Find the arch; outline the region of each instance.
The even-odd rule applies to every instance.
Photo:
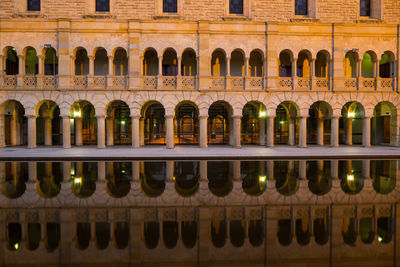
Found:
[[[293,74],[292,71],[293,53],[289,50],[286,49],[286,50],[281,51],[279,55],[278,61],[279,77],[292,77]]]
[[[96,162],[73,162],[71,165],[71,190],[76,197],[84,199],[89,197],[93,195],[96,189],[96,183],[98,175],[98,170]]]
[[[276,182],[275,186],[277,190],[281,195],[288,196],[294,195],[298,191],[299,187],[299,178],[298,176],[299,172],[299,168],[298,161],[274,161],[274,175]]]
[[[106,120],[106,136],[107,146],[120,145],[130,145],[132,142],[132,137],[131,117],[130,119],[131,112],[129,106],[124,101],[120,100],[115,100],[110,102],[106,108],[107,119]]]
[[[214,50],[212,54],[211,63],[211,75],[217,77],[222,76],[226,76],[227,74],[227,70],[226,53],[223,49],[217,48],[219,49]]]
[[[150,144],[161,144],[166,145],[165,133],[166,135],[165,112],[165,108],[160,102],[156,101],[148,101],[142,106],[140,111],[142,118],[143,129],[140,131],[144,131],[142,135],[144,137],[143,144],[149,145]]]
[[[176,51],[172,48],[168,48],[164,50],[162,58],[162,75],[165,76],[176,76],[178,73],[178,62],[177,55]]]
[[[295,222],[295,231],[297,242],[302,246],[308,245],[311,239],[310,222],[309,218],[308,216],[304,216],[301,218],[297,218]]]
[[[108,222],[104,221],[99,221],[101,222],[95,222],[95,229],[96,245],[98,249],[103,250],[107,248],[110,240],[110,225]]]
[[[359,56],[357,52],[354,52],[351,50],[346,53],[344,61],[344,74],[345,78],[355,78],[358,76],[358,72]]]
[[[329,223],[327,218],[328,216],[321,218],[315,218],[313,227],[314,231],[315,242],[320,245],[326,245],[329,240]]]
[[[160,226],[158,221],[147,221],[145,222],[144,223],[144,236],[146,247],[149,249],[155,249],[158,245],[159,240],[160,236]]]
[[[115,198],[121,198],[127,196],[130,191],[131,187],[131,181],[133,180],[132,171],[132,164],[128,162],[107,162],[106,165],[107,169],[106,184],[106,188],[109,195]]]
[[[233,123],[231,123],[231,117],[233,113],[233,110],[230,104],[224,101],[216,101],[209,107],[208,114],[209,115],[208,120],[208,144],[231,144],[230,140],[234,140],[231,137],[232,132],[231,127],[233,127]]]
[[[361,192],[363,188],[364,184],[364,178],[362,172],[362,161],[358,160],[350,160],[346,161],[339,161],[338,169],[338,173],[342,190],[347,194],[355,195]]]
[[[181,231],[182,239],[183,243],[186,248],[194,248],[195,245],[197,241],[197,228],[198,226],[196,221],[182,221],[181,224]]]
[[[330,104],[324,101],[317,101],[311,105],[309,111],[309,115],[307,119],[307,143],[315,144],[319,145],[330,144],[331,138],[331,118],[333,114],[332,108]]]
[[[87,145],[93,145],[97,144],[97,123],[96,112],[93,104],[88,101],[84,100],[79,100],[72,104],[70,111],[71,118],[73,118],[71,126],[71,133],[73,138],[71,138],[71,143],[78,146]]]
[[[317,161],[307,161],[307,169],[308,187],[311,192],[316,195],[320,196],[324,195],[328,193],[332,187],[331,166],[330,161],[325,161],[319,160]]]
[[[237,77],[243,77],[245,74],[245,56],[244,52],[240,49],[234,49],[236,50],[232,51],[230,61],[230,76]]]
[[[42,198],[51,198],[56,197],[59,193],[61,189],[61,183],[63,180],[63,171],[61,162],[37,162],[37,175],[36,190]]]
[[[36,75],[39,73],[38,64],[39,59],[38,58],[37,53],[35,48],[29,46],[29,47],[24,48],[23,53],[23,54],[25,57],[25,75]]]
[[[109,73],[109,60],[106,49],[102,48],[103,47],[99,47],[94,50],[94,75],[97,76],[101,76],[108,75]]]
[[[175,185],[175,189],[180,196],[186,197],[190,197],[194,195],[198,190],[200,185],[199,180],[200,182],[200,166],[199,162],[195,161],[186,162],[184,161],[176,161],[174,169]]]
[[[227,234],[227,227],[226,220],[212,220],[211,223],[211,236],[212,242],[216,248],[221,248],[225,245]]]
[[[343,218],[342,229],[342,234],[343,240],[346,244],[350,245],[354,245],[357,239],[357,221],[355,217],[351,216],[346,216]]]
[[[190,101],[183,101],[178,104],[175,109],[175,117],[174,121],[175,135],[175,144],[199,144],[199,112],[198,108],[196,104]]]
[[[62,119],[60,116],[60,109],[58,105],[54,101],[50,100],[43,100],[38,103],[35,108],[35,112],[37,115],[36,123],[37,133],[37,144],[49,146],[54,145],[61,145],[63,137],[62,126]]]
[[[84,250],[89,247],[90,242],[91,238],[91,224],[88,222],[78,222],[76,225],[76,238],[77,236],[76,242],[77,248],[81,250]]]
[[[118,221],[114,223],[114,232],[115,246],[119,249],[121,250],[126,248],[128,247],[130,238],[129,237],[129,226],[128,222],[124,221]]]
[[[276,116],[274,120],[274,144],[283,144],[294,145],[298,143],[299,129],[299,122],[298,117],[300,113],[299,107],[294,102],[290,101],[284,101],[277,106],[276,111]]]
[[[374,108],[373,116],[371,120],[371,143],[375,145],[382,144],[396,144],[397,135],[396,137],[397,129],[398,125],[397,124],[397,109],[392,103],[387,101],[383,101],[378,103]]]
[[[46,225],[46,235],[45,246],[48,251],[51,252],[55,251],[58,247],[60,242],[61,236],[60,224],[56,222],[47,222]]]
[[[389,51],[385,51],[381,56],[381,58],[379,62],[379,77],[384,78],[393,78],[395,75],[395,64],[396,58],[393,52]]]
[[[279,243],[283,246],[288,246],[291,244],[293,237],[293,232],[292,219],[279,219],[278,222],[278,227],[277,234]]]
[[[0,107],[0,114],[4,114],[4,129],[3,127],[4,135],[4,141],[6,146],[12,146],[27,145],[27,120],[25,116],[25,109],[23,105],[18,101],[11,99],[4,102]]]
[[[140,186],[142,191],[146,196],[151,197],[157,197],[161,195],[165,190],[166,170],[166,162],[140,162],[140,179],[141,181]]]
[[[177,244],[178,238],[178,230],[179,226],[177,221],[163,221],[162,230],[163,234],[163,238],[164,244],[166,248],[170,249],[174,248]]]
[[[207,161],[207,175],[209,183],[208,182],[208,187],[212,194],[218,197],[224,197],[228,195],[232,191],[233,185],[233,172],[231,162],[221,161]]]
[[[360,237],[362,242],[367,244],[371,244],[374,240],[375,233],[374,232],[375,227],[374,222],[375,224],[375,218],[371,217],[361,217],[359,223],[359,229]]]
[[[74,50],[75,60],[74,65],[75,63],[75,75],[88,75],[89,73],[89,59],[88,54],[86,49],[82,47],[79,47]]]
[[[379,242],[386,244],[391,242],[391,239],[392,241],[394,231],[393,230],[394,225],[394,221],[393,217],[389,216],[391,217],[379,217],[377,220],[377,230],[378,238]]]
[[[306,50],[303,50],[299,52],[298,57],[296,64],[297,68],[297,77],[307,78],[311,78],[311,66],[312,56],[310,51]]]
[[[239,247],[243,246],[245,238],[245,224],[243,219],[241,220],[231,220],[230,223],[230,229],[229,227],[230,232],[229,235],[230,233],[231,242],[234,247]]]
[[[7,236],[6,234],[7,240],[7,246],[8,250],[15,251],[19,250],[20,244],[21,246],[22,236],[22,227],[20,223],[18,222],[9,222],[7,225]]]
[[[123,48],[119,47],[115,49],[114,48],[113,57],[113,75],[118,76],[124,76],[128,75],[128,56],[126,50]]]
[[[185,76],[196,76],[197,74],[197,59],[196,52],[191,48],[187,48],[183,51],[182,55],[181,66],[181,71],[180,75]]]
[[[246,104],[242,109],[241,130],[241,144],[257,144],[261,145],[265,144],[265,126],[266,108],[264,104],[260,102],[256,101],[251,101]]]
[[[16,48],[8,46],[8,47],[5,48],[3,53],[5,56],[5,65],[6,63],[5,70],[5,74],[8,75],[15,75],[19,74],[19,57],[18,57]]]
[[[357,144],[362,144],[363,124],[363,119],[365,112],[364,108],[361,103],[354,101],[345,104],[342,109],[342,116],[339,120],[339,141],[348,145]]]
[[[240,164],[242,184],[243,191],[251,196],[259,196],[265,191],[266,187],[266,162],[262,161],[242,161]]]
[[[158,69],[159,67],[157,51],[153,48],[146,48],[144,52],[143,59],[143,72],[144,76],[155,76],[159,74],[160,70]]]
[[[58,75],[58,58],[56,50],[52,47],[51,48],[45,49],[44,50],[44,75]]]
[[[29,179],[28,168],[28,162],[1,162],[0,165],[4,172],[5,176],[5,180],[1,187],[2,194],[9,199],[18,199],[23,195],[26,190],[26,183]]]
[[[376,76],[375,73],[376,69],[375,65],[377,61],[377,57],[375,52],[371,51],[366,51],[368,52],[364,53],[363,58],[361,64],[361,76],[365,78],[373,78]]]
[[[258,49],[254,49],[256,50],[251,51],[249,61],[249,71],[248,75],[252,77],[260,77],[264,76],[264,56],[262,51]]]
[[[330,53],[326,50],[322,50],[318,52],[316,56],[315,67],[315,76],[319,78],[328,78],[330,73],[330,63],[329,65],[330,59]]]
[[[257,219],[255,220],[251,220],[249,221],[248,232],[249,241],[252,246],[257,247],[261,246],[262,242],[263,244],[264,237],[263,239],[264,233],[264,229],[263,222],[261,219]]]

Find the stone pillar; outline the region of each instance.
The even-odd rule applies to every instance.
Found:
[[[23,87],[23,80],[22,78],[25,74],[25,56],[21,55],[18,55],[19,62],[19,69],[17,77],[17,83],[18,87]]]
[[[88,56],[89,58],[89,74],[90,76],[94,76],[94,63],[95,57],[93,56]]]
[[[240,171],[241,169],[241,165],[239,160],[235,160],[234,162],[233,160],[233,181],[241,181]]]
[[[301,179],[305,179],[307,178],[306,171],[307,169],[306,164],[306,160],[300,160],[299,163],[299,178]]]
[[[331,146],[334,147],[338,147],[339,145],[339,118],[337,117],[331,117]]]
[[[260,146],[264,146],[265,144],[265,118],[259,118],[259,144]]]
[[[201,162],[200,160],[200,180],[202,181],[206,181],[208,179],[207,176],[207,162],[206,160],[202,160]]]
[[[174,170],[175,162],[173,161],[167,161],[166,164],[166,181],[168,181],[173,182],[174,180]]]
[[[274,147],[274,121],[275,117],[271,116],[270,116],[266,118],[267,122],[267,147]]]
[[[131,124],[132,130],[131,128],[132,136],[132,147],[135,148],[140,148],[140,117],[138,116],[131,116]]]
[[[324,145],[324,119],[322,118],[318,118],[317,121],[317,145],[322,146]]]
[[[370,147],[371,145],[370,138],[371,134],[371,130],[370,126],[371,122],[371,117],[364,117],[363,120],[363,141],[362,143],[364,147]]]
[[[175,148],[174,147],[174,116],[172,115],[167,115],[165,116],[166,120],[166,148],[171,149]]]
[[[306,128],[307,117],[300,117],[300,128],[299,143],[299,147],[304,148],[308,147],[307,146],[307,126]]]
[[[297,67],[296,69],[297,58],[293,58],[292,65],[292,78],[298,77],[297,76],[297,72],[296,74]]]
[[[144,118],[143,118],[139,120],[139,132],[140,146],[144,146],[145,144],[144,139],[145,141],[144,132],[145,129],[144,124]]]
[[[107,146],[114,146],[114,119],[113,117],[109,117],[106,119],[106,123],[107,139]]]
[[[108,56],[108,67],[107,84],[107,88],[112,88],[113,86],[114,67],[114,66],[113,62],[114,58],[113,56]]]
[[[333,179],[337,179],[338,177],[338,160],[332,160],[330,161],[331,165],[330,167],[331,169],[331,178]]]
[[[105,117],[104,115],[95,116],[97,117],[97,148],[101,148],[100,149],[107,147],[105,145]]]
[[[232,58],[228,57],[226,59],[226,76],[231,76],[230,71],[230,63],[231,59]]]
[[[48,116],[44,118],[44,123],[45,145],[47,146],[51,146],[52,144],[52,118],[49,116]]]
[[[352,145],[352,118],[345,118],[346,125],[345,130],[346,131],[345,138],[345,144],[348,145]]]
[[[208,147],[207,132],[208,120],[208,116],[200,116],[200,143],[199,141],[201,149],[202,148],[206,148]]]
[[[6,146],[5,141],[5,118],[4,114],[0,114],[0,132],[1,130],[0,135],[0,148],[4,147]],[[1,80],[1,76],[0,78]]]
[[[161,76],[162,76],[162,64],[163,58],[164,57],[160,56],[158,58],[158,75]]]
[[[28,178],[30,182],[35,183],[37,180],[37,162],[30,161],[28,164]],[[46,171],[46,176],[51,176],[51,162],[47,162],[45,163]],[[50,163],[50,175],[48,172],[49,168],[48,166]]]
[[[181,76],[181,64],[182,60],[181,57],[177,57],[177,76]],[[189,74],[188,76],[190,76]]]
[[[75,118],[75,145],[77,146],[81,146],[83,145],[82,130],[82,118]]]
[[[69,182],[69,181],[71,177],[71,162],[69,161],[64,161],[63,164],[63,182]]]
[[[362,163],[362,175],[364,179],[369,179],[370,177],[370,160],[363,160]]]
[[[71,148],[71,138],[70,121],[70,117],[68,116],[62,116],[63,130],[63,148]]]
[[[32,115],[28,115],[30,116],[27,116],[28,122],[28,148],[35,148],[37,147],[36,140],[36,116]]]
[[[288,145],[293,146],[295,145],[295,119],[294,119],[290,117],[288,121]]]
[[[106,180],[106,162],[104,161],[100,161],[97,163],[98,173],[98,179],[97,181],[99,182],[103,182],[103,184]],[[113,164],[113,162],[110,163]]]
[[[12,112],[13,112],[11,121],[10,126],[10,137],[11,145],[14,146],[18,145],[19,144],[17,131],[18,117],[18,112],[16,108],[14,107]]]
[[[233,146],[236,148],[241,148],[241,116],[233,116]]]

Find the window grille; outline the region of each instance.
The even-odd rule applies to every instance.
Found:
[[[109,12],[110,10],[110,0],[96,0],[96,11],[99,12]]]
[[[295,15],[307,15],[308,13],[307,0],[295,0]]]
[[[360,0],[360,16],[370,16],[371,14],[371,4],[370,0]]]
[[[177,13],[177,0],[163,0],[163,12],[170,13]]]
[[[28,0],[27,10],[30,11],[40,11],[40,0]]]
[[[229,5],[229,10],[230,14],[243,14],[243,0],[230,0]]]

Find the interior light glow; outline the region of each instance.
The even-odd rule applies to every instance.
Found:
[[[384,240],[379,236],[378,237],[378,241],[381,242]]]
[[[354,181],[354,175],[352,174],[348,174],[347,176],[347,180],[351,182]]]
[[[17,250],[19,249],[19,243],[15,243],[14,245],[14,249]]]
[[[77,185],[81,185],[82,181],[82,178],[78,177],[75,177],[73,181],[74,184]]]
[[[280,124],[284,124],[284,121],[280,121]]]
[[[266,112],[265,111],[261,111],[259,114],[259,117],[262,118],[266,117]]]
[[[123,120],[121,122],[122,125],[125,125],[126,122]]]
[[[76,118],[80,118],[81,116],[81,111],[79,110],[75,110],[74,113],[74,117]]]
[[[354,118],[355,116],[355,112],[348,112],[348,118]]]
[[[266,180],[266,176],[259,176],[259,182],[264,183]]]

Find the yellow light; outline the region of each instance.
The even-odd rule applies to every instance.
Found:
[[[353,112],[348,112],[348,118],[354,118],[355,117],[355,113]]]
[[[79,185],[82,183],[82,178],[78,177],[77,177],[73,180],[74,184]]]
[[[264,183],[266,180],[266,176],[259,176],[259,182],[260,182]]]
[[[384,240],[379,236],[378,237],[378,241],[381,242]]]
[[[280,124],[284,124],[284,121],[280,121]]]
[[[261,111],[259,115],[260,118],[266,117],[266,112],[265,111]]]
[[[350,174],[348,175],[347,176],[347,180],[351,182],[354,181],[354,175]]]
[[[173,176],[173,180],[175,181],[175,176]]]
[[[75,110],[74,113],[74,117],[76,118],[80,118],[81,116],[81,111],[79,110]]]
[[[15,243],[14,245],[14,249],[17,250],[19,249],[19,243]]]
[[[71,168],[70,173],[71,176],[74,176],[75,174],[75,169]]]
[[[125,121],[124,120],[120,122],[122,123],[120,124],[125,125]]]
[[[122,174],[125,174],[127,172],[124,170],[122,170]]]

